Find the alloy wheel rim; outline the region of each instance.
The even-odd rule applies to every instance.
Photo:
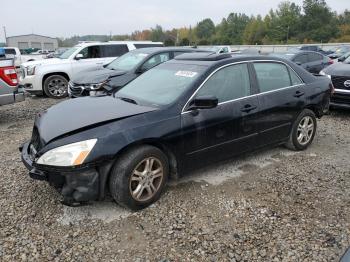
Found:
[[[136,167],[133,171],[130,179],[129,188],[132,197],[137,201],[142,202],[147,201],[156,195],[160,188],[163,181],[164,175],[164,169],[162,164],[160,160],[154,157],[150,157],[142,160]]]
[[[297,139],[300,145],[305,145],[310,142],[314,132],[314,121],[310,116],[306,116],[302,118],[298,126],[297,135]]]
[[[51,95],[58,97],[63,96],[65,95],[67,91],[68,85],[66,81],[59,78],[53,78],[48,84],[48,90]]]

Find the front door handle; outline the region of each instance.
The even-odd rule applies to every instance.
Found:
[[[241,111],[247,113],[257,108],[258,107],[254,105],[246,104],[242,109],[241,107]]]
[[[301,91],[296,91],[294,95],[294,97],[297,97],[298,98],[304,95],[305,93]]]

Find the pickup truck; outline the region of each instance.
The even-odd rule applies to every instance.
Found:
[[[39,53],[39,52],[35,54],[22,55],[20,51],[17,47],[5,47],[5,53],[8,58],[13,58],[14,60],[14,64],[16,68],[19,68],[22,63],[33,61],[41,60],[45,59],[48,53]]]
[[[14,63],[13,59],[0,58],[0,106],[17,102],[22,102],[25,98],[24,94],[24,90],[20,88],[18,88],[18,80],[15,67],[14,68]]]

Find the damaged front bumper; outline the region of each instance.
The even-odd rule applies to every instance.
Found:
[[[22,161],[29,171],[29,176],[33,179],[44,181],[46,181],[52,186],[56,188],[63,197],[63,203],[69,205],[74,205],[78,203],[104,199],[105,194],[105,186],[111,163],[104,164],[99,167],[93,166],[88,166],[80,168],[73,168],[55,169],[57,168],[39,166],[34,164],[29,151],[29,141],[20,147]]]

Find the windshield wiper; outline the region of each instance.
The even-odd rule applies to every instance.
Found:
[[[133,99],[125,97],[115,97],[126,102],[132,103],[137,105],[137,102]]]

